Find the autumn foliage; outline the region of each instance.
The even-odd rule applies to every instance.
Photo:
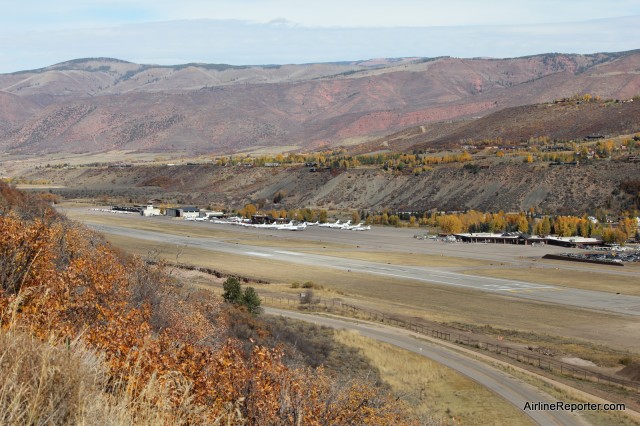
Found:
[[[162,268],[115,251],[98,235],[43,208],[26,216],[20,214],[21,210],[4,197],[2,201],[8,206],[0,217],[0,326],[6,330],[22,330],[40,339],[66,345],[79,339],[89,348],[103,355],[111,384],[107,389],[125,388],[132,397],[141,394],[150,382],[157,381],[168,391],[170,406],[163,408],[169,412],[183,413],[185,405],[195,407],[192,417],[181,415],[175,423],[200,424],[205,417],[207,423],[276,425],[285,424],[404,424],[403,407],[385,395],[379,396],[375,388],[359,383],[338,384],[321,369],[291,368],[284,362],[282,349],[254,346],[248,356],[240,341],[227,337],[228,320],[224,315],[223,302],[207,292],[192,290],[163,272]],[[21,196],[1,188],[19,201]]]

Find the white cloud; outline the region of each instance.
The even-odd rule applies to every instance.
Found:
[[[485,1],[469,0],[431,1],[409,0],[354,0],[340,3],[336,0],[326,0],[302,8],[297,0],[191,0],[180,2],[161,0],[86,0],[82,2],[32,0],[33,13],[25,13],[26,7],[13,2],[0,18],[0,73],[40,67],[75,58],[106,56],[143,63],[171,64],[193,62],[244,64],[298,63],[409,56],[510,57],[549,52],[583,53],[632,50],[640,47],[640,6],[636,0],[612,0],[608,2],[585,0],[539,0]],[[625,15],[637,11],[633,17],[574,22],[599,16]]]
[[[60,0],[53,2],[49,0],[30,0],[22,2],[14,1],[3,3],[3,13],[0,17],[0,28],[17,30],[36,27],[64,29],[90,26],[95,24],[114,25],[127,23],[191,19],[236,19],[265,23],[281,18],[306,26],[327,27],[333,26],[350,27],[446,26],[477,25],[533,24],[581,21],[602,18],[610,18],[640,14],[640,3],[636,0],[449,0],[326,0],[311,2],[301,2],[297,0],[85,0]]]
[[[327,0],[311,2],[301,2],[297,0],[212,0],[162,1],[139,0],[125,3],[139,5],[155,11],[155,15],[160,19],[240,19],[264,23],[280,18],[306,26],[321,27],[388,27],[409,26],[414,27],[437,26],[531,24],[570,22],[635,15],[640,14],[640,5],[637,0],[450,0]]]

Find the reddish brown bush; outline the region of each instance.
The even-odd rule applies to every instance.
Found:
[[[79,337],[92,349],[104,354],[113,383],[128,382],[132,395],[142,392],[151,380],[159,380],[173,392],[171,399],[177,407],[184,402],[184,381],[190,385],[190,403],[204,408],[212,420],[228,413],[232,403],[251,424],[386,424],[402,422],[401,406],[384,396],[378,397],[376,389],[360,384],[337,385],[320,369],[293,369],[286,366],[280,350],[257,346],[247,355],[236,339],[224,340],[229,322],[221,313],[220,302],[209,293],[196,294],[141,260],[116,253],[98,236],[82,227],[52,216],[28,220],[14,212],[0,216],[0,323],[3,328],[21,327],[44,340],[55,334],[57,342],[67,342]]]

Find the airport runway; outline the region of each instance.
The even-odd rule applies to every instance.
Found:
[[[576,413],[572,413],[568,411],[542,411],[524,410],[526,402],[538,402],[555,403],[556,400],[539,389],[487,364],[448,348],[423,339],[419,339],[415,334],[405,330],[393,328],[383,325],[354,320],[350,321],[336,318],[295,312],[271,308],[265,308],[267,314],[279,315],[338,329],[344,329],[358,331],[361,335],[411,351],[448,367],[468,377],[499,395],[525,413],[536,423],[540,425],[586,425],[590,424]],[[567,403],[576,401],[561,401]]]
[[[159,242],[194,247],[233,255],[266,258],[288,263],[318,266],[346,271],[359,272],[404,279],[408,279],[447,286],[451,286],[501,294],[522,299],[577,307],[626,315],[640,316],[640,297],[548,285],[530,283],[519,281],[469,275],[438,268],[387,264],[306,253],[272,247],[243,245],[206,237],[173,235],[160,232],[139,230],[125,227],[110,225],[97,225],[88,223],[87,226],[101,232]],[[198,229],[193,228],[196,235]]]

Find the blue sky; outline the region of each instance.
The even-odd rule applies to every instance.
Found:
[[[24,0],[0,0],[0,73],[37,68],[80,57],[111,57],[141,63],[172,64],[192,62],[243,64],[271,64],[321,62],[404,56],[511,57],[550,52],[581,53],[640,49],[640,1],[636,0],[362,0],[329,0],[302,2],[298,0],[73,0]]]

